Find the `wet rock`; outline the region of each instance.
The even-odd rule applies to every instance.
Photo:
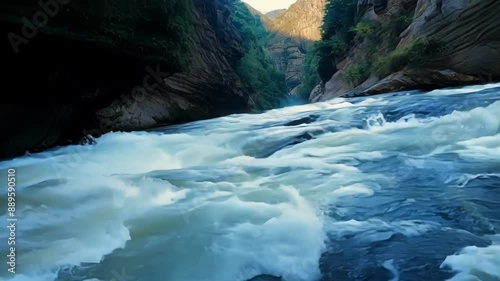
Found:
[[[88,134],[79,141],[79,144],[82,145],[93,145],[97,144],[97,141],[92,135]]]
[[[475,77],[455,72],[451,70],[429,70],[423,69],[421,70],[407,70],[398,72],[389,76],[366,90],[353,90],[345,95],[349,97],[358,96],[367,96],[390,92],[423,89],[434,89],[480,83],[480,79]]]
[[[266,158],[283,149],[290,146],[296,145],[315,138],[319,135],[324,133],[324,131],[313,131],[309,132],[305,132],[301,134],[293,136],[286,136],[282,138],[278,139],[264,139],[251,144],[247,145],[243,148],[245,155],[246,155],[258,158]]]
[[[305,133],[296,137],[294,142],[291,143],[291,145],[293,145],[301,143],[314,138],[314,136],[309,133]]]
[[[289,122],[283,125],[286,126],[295,126],[303,124],[309,124],[317,120],[320,116],[318,115],[310,115],[306,117],[305,117],[295,120]]]
[[[280,277],[277,277],[270,275],[259,275],[247,281],[282,281],[284,280]]]

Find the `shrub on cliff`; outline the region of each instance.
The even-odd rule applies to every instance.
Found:
[[[354,85],[352,86],[357,86],[364,81],[369,78],[370,74],[370,67],[369,63],[365,62],[365,63],[358,64],[350,67],[346,69],[345,76],[346,80],[352,83]]]
[[[304,65],[303,77],[301,79],[302,82],[299,90],[298,95],[299,99],[303,102],[307,102],[309,98],[311,92],[318,83],[318,75],[317,70],[319,59],[318,53],[318,49],[314,46],[307,49]]]
[[[334,56],[341,57],[345,55],[349,48],[348,44],[343,41],[334,35],[333,37],[327,40],[322,40],[316,43],[315,44],[315,48],[320,56]]]
[[[356,26],[350,29],[357,35],[363,37],[373,37],[377,35],[378,35],[378,31],[380,30],[380,25],[377,21],[369,19],[362,19]]]
[[[424,67],[428,65],[432,62],[432,58],[439,56],[441,52],[441,45],[438,41],[434,39],[420,38],[410,43],[403,47],[397,49],[385,56],[378,57],[373,64],[373,72],[381,77],[385,77],[390,74],[401,70],[407,67],[417,68],[420,67]]]

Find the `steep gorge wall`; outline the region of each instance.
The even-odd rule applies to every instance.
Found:
[[[189,64],[184,71],[169,75],[163,79],[164,83],[161,87],[117,99],[112,105],[97,112],[96,116],[106,126],[114,130],[135,130],[139,128],[147,128],[167,123],[176,122],[178,118],[195,119],[210,117],[245,111],[250,108],[248,96],[243,92],[239,78],[236,73],[237,66],[244,53],[240,36],[229,18],[229,1],[217,0],[208,1],[204,0],[194,0],[194,9],[192,13],[192,17],[194,24],[187,40],[187,52],[189,56]]]
[[[286,83],[288,92],[292,95],[296,95],[301,85],[301,81],[303,73],[305,57],[309,44],[303,40],[296,38],[291,38],[277,34],[273,34],[268,41],[268,48],[274,63],[276,69],[280,72],[285,74]]]
[[[304,64],[307,52],[314,42],[321,38],[320,29],[322,24],[325,2],[325,0],[299,0],[287,10],[280,13],[278,17],[273,20],[269,30],[272,32],[268,42],[268,48],[277,69],[279,71],[285,74],[288,91],[292,95],[296,95],[301,85],[304,73]]]
[[[46,24],[38,28],[38,33],[25,44],[19,44],[19,51],[16,55],[6,35],[13,33],[23,36],[23,16],[29,19],[43,9],[33,1],[5,1],[1,4],[0,15],[4,70],[3,82],[9,94],[2,104],[1,117],[0,157],[14,156],[29,150],[37,150],[77,141],[87,132],[98,134],[114,130],[136,130],[149,128],[162,124],[171,124],[249,110],[253,106],[248,94],[243,91],[236,69],[243,55],[242,39],[230,20],[230,0],[157,0],[144,5],[143,1],[67,1]]]
[[[441,41],[443,46],[440,56],[436,57],[433,63],[434,67],[448,68],[461,73],[474,76],[492,76],[498,78],[500,74],[500,21],[498,17],[500,10],[500,2],[491,0],[444,0],[438,1],[422,0],[418,2],[413,22],[410,26],[401,36],[400,47],[422,36]]]
[[[349,96],[368,95],[392,91],[419,89],[429,89],[498,80],[500,76],[500,22],[497,18],[500,8],[500,2],[494,0],[358,0],[354,26],[361,22],[375,23],[381,30],[374,34],[378,41],[356,34],[347,53],[332,60],[330,66],[322,69],[329,69],[330,73],[322,73],[323,82],[311,93],[310,101],[315,102],[341,96]],[[391,35],[391,28],[386,28],[402,15],[408,15],[411,20],[408,27],[396,36]]]

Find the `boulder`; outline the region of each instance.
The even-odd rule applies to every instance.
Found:
[[[429,90],[449,87],[453,87],[480,83],[482,81],[479,78],[468,75],[458,73],[452,70],[414,69],[408,69],[393,74],[378,82],[374,85],[366,89],[358,89],[348,92],[343,97],[367,96],[391,92],[414,90],[422,89],[423,90]]]

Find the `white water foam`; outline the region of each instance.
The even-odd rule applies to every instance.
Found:
[[[496,281],[500,280],[500,245],[493,245],[488,247],[482,248],[474,246],[467,247],[457,254],[456,255],[448,256],[441,266],[443,268],[449,268],[456,272],[460,273],[448,280],[453,281],[468,281],[472,280],[485,281]]]
[[[20,252],[19,263],[23,265],[19,274],[7,280],[24,281],[55,280],[59,268],[90,263],[109,273],[115,265],[127,262],[147,266],[144,261],[160,261],[157,269],[171,281],[243,281],[259,274],[282,276],[288,281],[315,281],[320,277],[319,259],[325,248],[326,233],[339,236],[352,235],[363,241],[382,241],[394,234],[417,237],[442,226],[436,222],[405,220],[386,221],[376,218],[365,221],[332,221],[323,217],[323,210],[345,200],[373,197],[390,185],[390,177],[355,168],[344,161],[377,161],[394,152],[419,156],[404,163],[417,167],[425,167],[424,156],[457,153],[464,157],[498,163],[500,156],[500,102],[465,112],[456,111],[445,116],[419,119],[412,114],[390,123],[382,114],[376,113],[366,117],[366,126],[321,134],[316,138],[280,150],[268,157],[260,159],[243,154],[245,146],[253,145],[256,151],[260,148],[258,140],[267,141],[304,133],[309,129],[320,129],[328,125],[354,121],[354,116],[374,107],[391,103],[383,97],[374,97],[355,104],[344,98],[317,104],[271,111],[258,115],[236,115],[186,125],[181,133],[112,133],[99,138],[96,147],[70,146],[0,163],[0,168],[16,167],[20,176],[19,191],[24,200],[18,212],[24,223],[19,230],[20,243],[30,250]],[[498,281],[498,246],[494,245],[487,248],[466,248],[461,254],[449,257],[443,264],[468,278],[488,276]],[[287,128],[283,126],[255,129],[268,123],[281,123],[309,113],[322,115],[316,123]],[[431,95],[459,94],[460,90],[442,90]],[[397,269],[388,262],[384,265],[397,277]],[[99,277],[97,280],[109,280],[113,277]],[[465,183],[475,177],[466,175]],[[168,271],[162,271],[166,265],[172,266]],[[411,100],[419,97],[404,96]]]

